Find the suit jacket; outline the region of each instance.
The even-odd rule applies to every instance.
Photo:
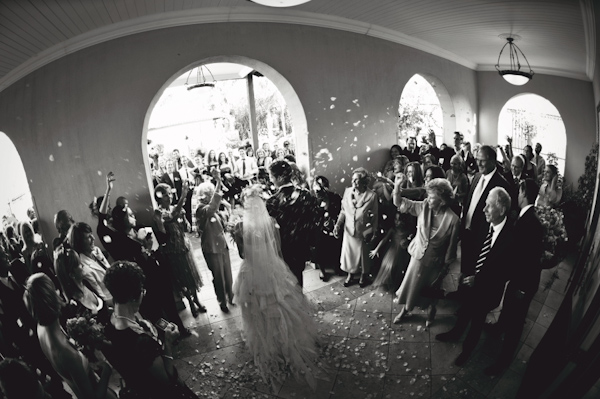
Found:
[[[223,222],[220,215],[219,216],[218,211],[222,196],[215,192],[211,200],[208,204],[200,204],[196,210],[196,219],[198,230],[201,235],[201,246],[203,253],[228,253],[228,248],[225,236]]]
[[[515,266],[510,280],[509,289],[520,290],[531,296],[535,295],[538,289],[540,281],[541,265],[541,259],[543,252],[544,229],[537,215],[534,207],[531,207],[516,221],[514,231],[515,242],[514,253],[519,255],[514,258]]]
[[[411,152],[409,148],[407,146],[402,153],[404,155],[408,158],[410,162],[419,162],[421,161],[420,148],[419,146],[416,146],[414,150]]]
[[[414,201],[403,198],[402,200],[394,202],[401,205],[397,208],[403,213],[407,212],[417,217],[417,231],[414,238],[410,243],[408,249],[409,254],[416,259],[422,259],[427,249],[431,247],[436,253],[445,248],[443,264],[448,264],[455,260],[457,256],[457,246],[460,221],[457,215],[448,207],[444,212],[441,223],[435,234],[431,235],[432,215],[428,201]]]
[[[503,187],[510,195],[511,189],[505,178],[501,175],[499,170],[497,168],[496,171],[483,191],[475,209],[471,221],[471,229],[473,233],[479,235],[483,233],[484,238],[489,227],[489,223],[485,219],[483,211],[487,197],[492,188],[497,187]],[[464,214],[462,220],[461,227],[463,230],[466,226],[466,215],[470,207],[474,191],[482,176],[482,173],[476,173],[465,201]]]
[[[178,201],[181,196],[182,192],[182,180],[181,176],[178,171],[173,171],[173,180],[170,178],[169,174],[165,172],[162,176],[160,182],[163,183],[168,184],[171,188],[175,189],[175,194],[172,199],[172,204],[174,204]]]
[[[487,256],[479,273],[475,273],[475,260],[472,264],[470,275],[475,275],[472,293],[473,297],[469,300],[475,301],[476,306],[484,310],[490,310],[496,308],[499,304],[503,295],[506,283],[513,274],[514,264],[514,259],[520,255],[515,252],[514,237],[514,229],[508,220],[507,221]],[[483,243],[483,238],[478,246],[479,251]]]
[[[352,201],[352,194],[354,189],[350,187],[345,190],[342,200],[342,206],[341,211],[338,217],[337,225],[344,228],[346,233],[351,236],[356,237],[376,234],[378,227],[378,197],[372,190],[367,189],[361,201],[355,204]]]
[[[310,247],[313,243],[316,236],[316,231],[321,228],[323,220],[323,213],[316,200],[307,190],[290,185],[279,188],[267,201],[266,206],[269,214],[275,219],[279,226],[279,230],[281,241],[281,248],[284,259],[303,260],[308,260],[310,253]]]

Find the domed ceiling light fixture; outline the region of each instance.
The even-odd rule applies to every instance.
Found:
[[[291,7],[299,5],[307,2],[311,0],[247,0],[264,6],[275,7]]]
[[[528,61],[524,54],[513,41],[520,40],[520,35],[504,34],[499,36],[507,41],[502,48],[499,55],[497,64],[495,66],[499,73],[508,83],[519,86],[526,84],[532,79],[534,73],[530,66]],[[500,68],[500,59],[506,46],[509,46],[508,54],[509,54],[508,68]],[[521,66],[520,58],[524,59],[527,65],[528,72],[521,70],[522,64]]]
[[[188,75],[185,84],[188,91],[193,89],[205,87],[214,88],[216,80],[207,66],[203,65],[192,69]],[[188,82],[191,75],[194,69],[196,69],[196,83],[188,87]],[[204,73],[202,69],[206,69],[212,78],[212,82],[208,82]]]

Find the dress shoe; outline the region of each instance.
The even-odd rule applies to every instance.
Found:
[[[221,304],[220,307],[221,311],[225,313],[229,313],[229,309],[226,304]]]
[[[363,280],[359,281],[359,286],[360,288],[364,288],[372,283],[370,282],[372,281],[364,279],[366,280]]]
[[[349,287],[354,284],[354,281],[350,277],[346,279],[343,284],[344,287]]]
[[[470,353],[463,352],[462,351],[456,359],[454,363],[456,366],[461,367],[465,365],[468,360],[470,356]]]
[[[484,371],[485,375],[490,376],[495,376],[499,375],[503,373],[507,367],[502,364],[496,362],[490,366],[484,369]]]
[[[447,342],[458,341],[461,337],[453,331],[451,329],[449,332],[437,334],[435,337],[436,340],[443,342]]]
[[[201,304],[199,304],[198,307],[198,312],[201,313],[206,313],[207,311],[206,307]]]
[[[321,272],[319,276],[320,280],[324,281],[322,282],[327,282],[329,279],[329,275],[327,273],[323,272]]]

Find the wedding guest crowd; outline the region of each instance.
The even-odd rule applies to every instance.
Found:
[[[196,397],[178,377],[173,361],[173,346],[191,334],[177,312],[187,305],[193,318],[206,311],[198,297],[203,283],[189,238],[199,239],[221,311],[227,314],[235,302],[228,239],[240,208],[242,191],[247,185],[260,184],[266,199],[266,208],[278,228],[283,259],[301,287],[307,261],[316,265],[324,282],[333,274],[345,275],[344,287],[374,285],[394,295],[401,308],[393,323],[406,321],[417,307],[428,310],[426,327],[433,323],[440,298],[460,301],[456,325],[449,331],[435,336],[440,341],[457,341],[468,331],[456,364],[466,364],[483,330],[486,314],[505,299],[500,319],[492,329],[505,337],[499,357],[485,372],[493,376],[505,370],[514,356],[527,311],[539,284],[543,231],[534,207],[557,207],[562,198],[562,182],[556,166],[541,157],[542,144],[524,147],[522,154],[513,154],[512,142],[505,148],[467,143],[461,133],[455,132],[453,145],[437,144],[433,130],[424,138],[408,137],[405,149],[394,143],[380,172],[358,167],[351,172],[351,184],[341,196],[331,190],[330,175],[307,179],[306,172],[297,166],[292,142],[286,141],[281,149],[264,142],[255,152],[250,144],[226,151],[212,150],[187,156],[174,149],[168,156],[153,155],[151,163],[155,207],[151,226],[140,226],[126,197],[120,197],[111,205],[116,175],[107,173],[105,194],[93,199],[89,207],[98,224],[94,227],[73,218],[68,210],[58,210],[53,221],[58,235],[48,248],[40,235],[36,212],[30,209],[27,222],[4,218],[0,246],[0,355],[22,361],[0,364],[0,369],[27,374],[27,370],[36,370],[40,386],[54,398],[68,397],[62,386],[63,380],[79,398],[115,398],[107,383],[113,365],[124,379],[128,389],[150,398],[175,392],[182,398]],[[68,321],[80,318],[88,327],[96,323],[105,327],[108,346],[99,345],[94,354],[73,345]],[[456,292],[443,293],[442,283],[461,246],[460,277]]]

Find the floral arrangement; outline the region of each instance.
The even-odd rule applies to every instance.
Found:
[[[599,146],[596,142],[585,159],[585,169],[584,174],[579,177],[578,182],[578,188],[574,195],[577,205],[586,209],[590,209],[596,188],[598,158]]]
[[[67,320],[66,327],[71,342],[92,362],[97,361],[96,350],[100,351],[110,345],[104,334],[104,327],[91,317],[75,317]]]
[[[535,207],[539,219],[545,230],[544,239],[544,252],[541,260],[543,268],[547,269],[555,266],[565,258],[565,244],[568,240],[567,234],[564,223],[564,217],[561,211],[548,206]]]

